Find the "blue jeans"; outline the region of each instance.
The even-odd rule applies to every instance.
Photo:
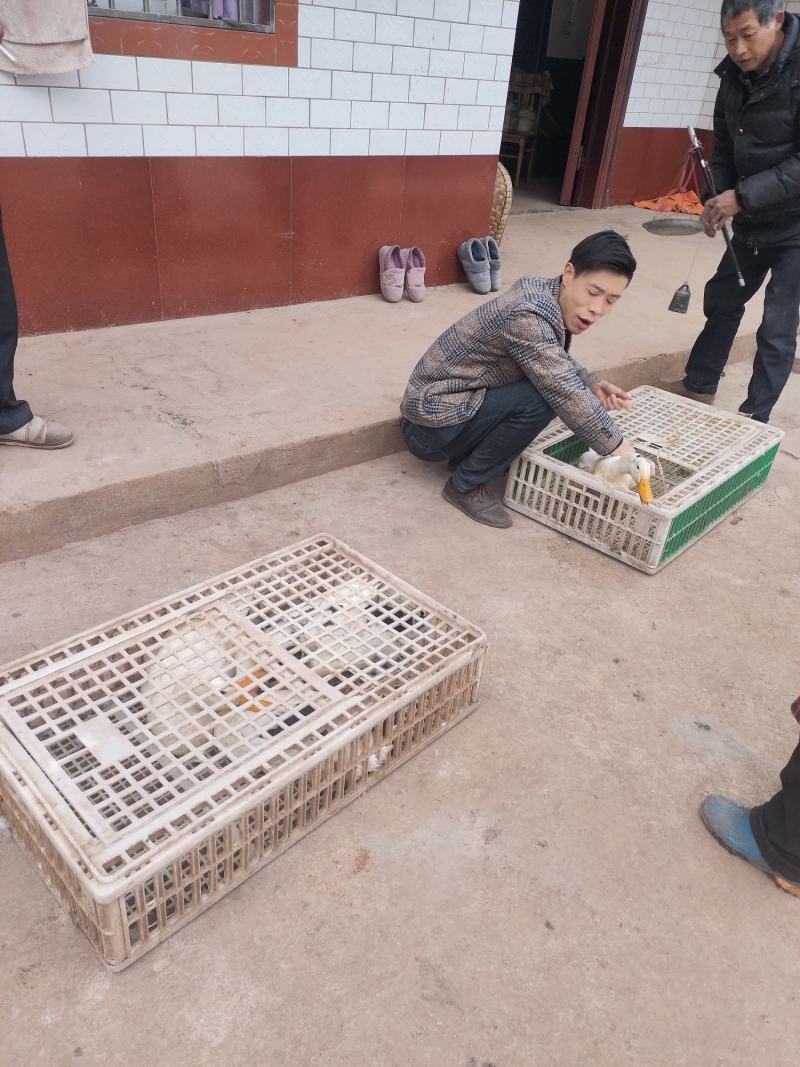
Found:
[[[772,408],[778,399],[792,369],[795,354],[800,302],[800,245],[760,247],[757,252],[740,239],[733,239],[745,282],[744,288],[738,285],[730,254],[726,251],[713,278],[705,285],[704,310],[707,321],[692,349],[686,366],[684,383],[689,390],[704,394],[715,394],[743,315],[746,302],[759,290],[770,270],[771,276],[765,295],[763,318],[757,334],[757,349],[747,398],[739,410],[762,422],[767,422]]]
[[[439,462],[450,459],[461,460],[451,478],[457,490],[464,492],[496,479],[552,420],[555,415],[540,394],[530,382],[525,381],[486,390],[485,397],[477,413],[467,423],[437,428],[422,427],[402,419],[402,431],[409,451],[417,458],[427,462]]]

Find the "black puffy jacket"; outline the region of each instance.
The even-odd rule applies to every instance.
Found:
[[[777,59],[768,72],[754,81],[727,58],[715,69],[721,80],[716,100],[714,118],[714,155],[712,168],[718,192],[734,188],[743,210],[733,218],[734,231],[749,244],[756,246],[787,242],[800,243],[800,18],[787,14],[784,23],[785,38]]]

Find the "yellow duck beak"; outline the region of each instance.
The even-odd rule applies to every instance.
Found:
[[[648,504],[653,501],[653,496],[650,479],[645,477],[641,477],[638,482],[638,490],[640,499],[643,503]]]

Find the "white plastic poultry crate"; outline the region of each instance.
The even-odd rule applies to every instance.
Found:
[[[623,432],[639,454],[653,462],[653,503],[643,504],[637,495],[613,488],[575,465],[587,446],[559,421],[542,433],[511,466],[504,499],[507,506],[652,575],[728,515],[765,482],[784,434],[778,429],[648,386],[633,389],[630,410],[615,414]]]
[[[0,670],[0,798],[13,833],[106,963],[115,970],[130,964],[475,709],[486,641],[481,631],[340,542],[321,534]]]

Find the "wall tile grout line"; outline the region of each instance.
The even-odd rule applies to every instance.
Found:
[[[164,322],[164,301],[159,248],[159,235],[156,217],[153,169],[153,162],[152,158],[145,156],[146,161],[150,196],[151,213],[153,225],[153,233],[157,291],[159,300],[158,319]]]

